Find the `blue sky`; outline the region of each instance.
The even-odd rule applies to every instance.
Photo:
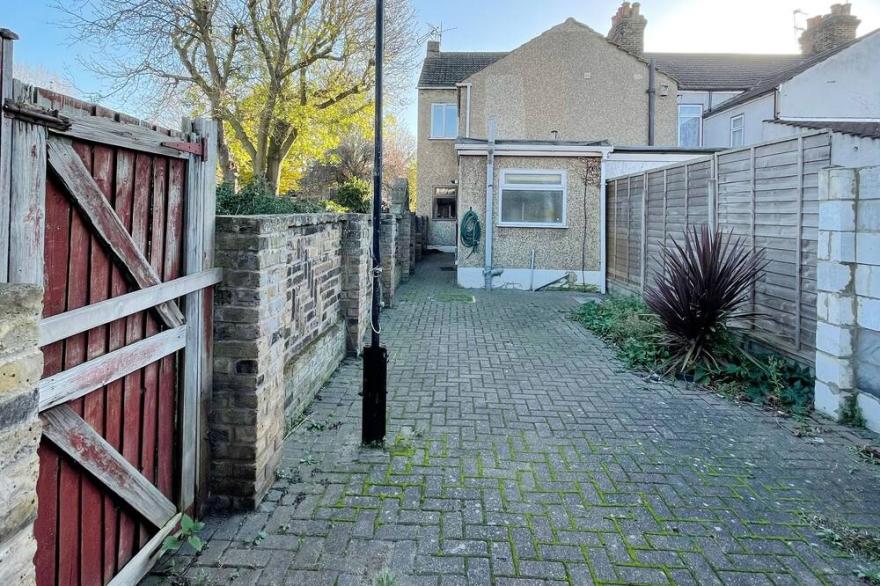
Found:
[[[832,0],[642,0],[642,12],[648,20],[645,43],[649,51],[684,51],[774,53],[798,52],[793,26],[793,10],[799,9],[810,15],[826,13]],[[605,34],[621,0],[413,0],[422,31],[429,31],[429,25],[443,25],[442,49],[453,51],[508,51],[571,16]],[[69,32],[62,27],[60,14],[51,7],[52,0],[2,0],[4,6],[0,26],[12,29],[21,36],[15,47],[15,60],[29,68],[74,81],[79,92],[95,92],[104,87],[101,81],[79,64],[78,58],[90,54],[91,47],[71,43]],[[880,0],[852,0],[852,12],[863,20],[858,31],[862,34],[880,27]],[[414,72],[409,104],[399,115],[407,129],[415,130],[415,88],[418,72]],[[126,104],[123,109],[137,115],[144,114],[133,104]],[[118,108],[112,99],[106,105]]]

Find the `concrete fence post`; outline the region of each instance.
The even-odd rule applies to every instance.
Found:
[[[815,408],[826,415],[839,417],[846,401],[856,401],[869,428],[880,432],[880,295],[880,167],[861,169],[833,168],[821,171],[819,179],[819,218],[818,225],[816,369]]]
[[[42,289],[34,285],[0,284],[0,584],[35,584],[35,571],[33,560],[36,550],[36,543],[33,530],[37,504],[36,484],[39,472],[39,459],[37,453],[42,426],[38,417],[38,397],[36,386],[42,373],[43,357],[39,349],[37,325],[42,307]]]

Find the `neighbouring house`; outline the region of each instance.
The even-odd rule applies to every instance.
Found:
[[[794,62],[753,85],[745,91],[707,110],[703,118],[703,145],[729,148],[744,146],[824,128],[833,131],[833,165],[860,166],[876,164],[880,157],[880,28],[857,39],[856,32],[860,20],[850,13],[850,4],[834,4],[829,14],[811,18],[800,38],[803,54]]]
[[[466,287],[501,286],[536,289],[561,279],[605,288],[604,212],[604,179],[692,158],[730,147],[714,139],[713,115],[774,79],[782,79],[788,72],[833,59],[829,53],[857,55],[874,47],[874,33],[856,41],[851,20],[837,22],[837,28],[822,29],[825,17],[811,20],[802,42],[820,55],[756,55],[644,52],[644,32],[647,22],[637,3],[624,2],[615,14],[607,37],[571,18],[508,53],[443,52],[438,41],[429,41],[418,87],[418,214],[429,218],[428,247],[456,253],[458,283]],[[464,249],[458,239],[460,218],[470,209],[477,214],[483,236],[477,248]],[[835,5],[833,13],[849,10]]]

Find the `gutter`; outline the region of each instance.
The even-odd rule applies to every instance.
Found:
[[[589,156],[603,156],[614,148],[610,146],[564,145],[556,144],[495,144],[493,140],[492,147],[493,153],[497,155],[544,156],[574,156],[578,157]],[[456,144],[455,149],[460,156],[475,155],[484,156],[488,154],[489,148],[489,143],[477,143],[473,144]]]

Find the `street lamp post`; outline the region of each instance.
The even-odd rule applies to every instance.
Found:
[[[375,105],[372,220],[372,295],[371,318],[371,345],[363,349],[362,443],[367,446],[383,442],[386,432],[387,358],[387,350],[380,345],[380,311],[381,277],[382,273],[380,251],[382,169],[382,83],[384,7],[383,0],[376,0],[375,29]]]

